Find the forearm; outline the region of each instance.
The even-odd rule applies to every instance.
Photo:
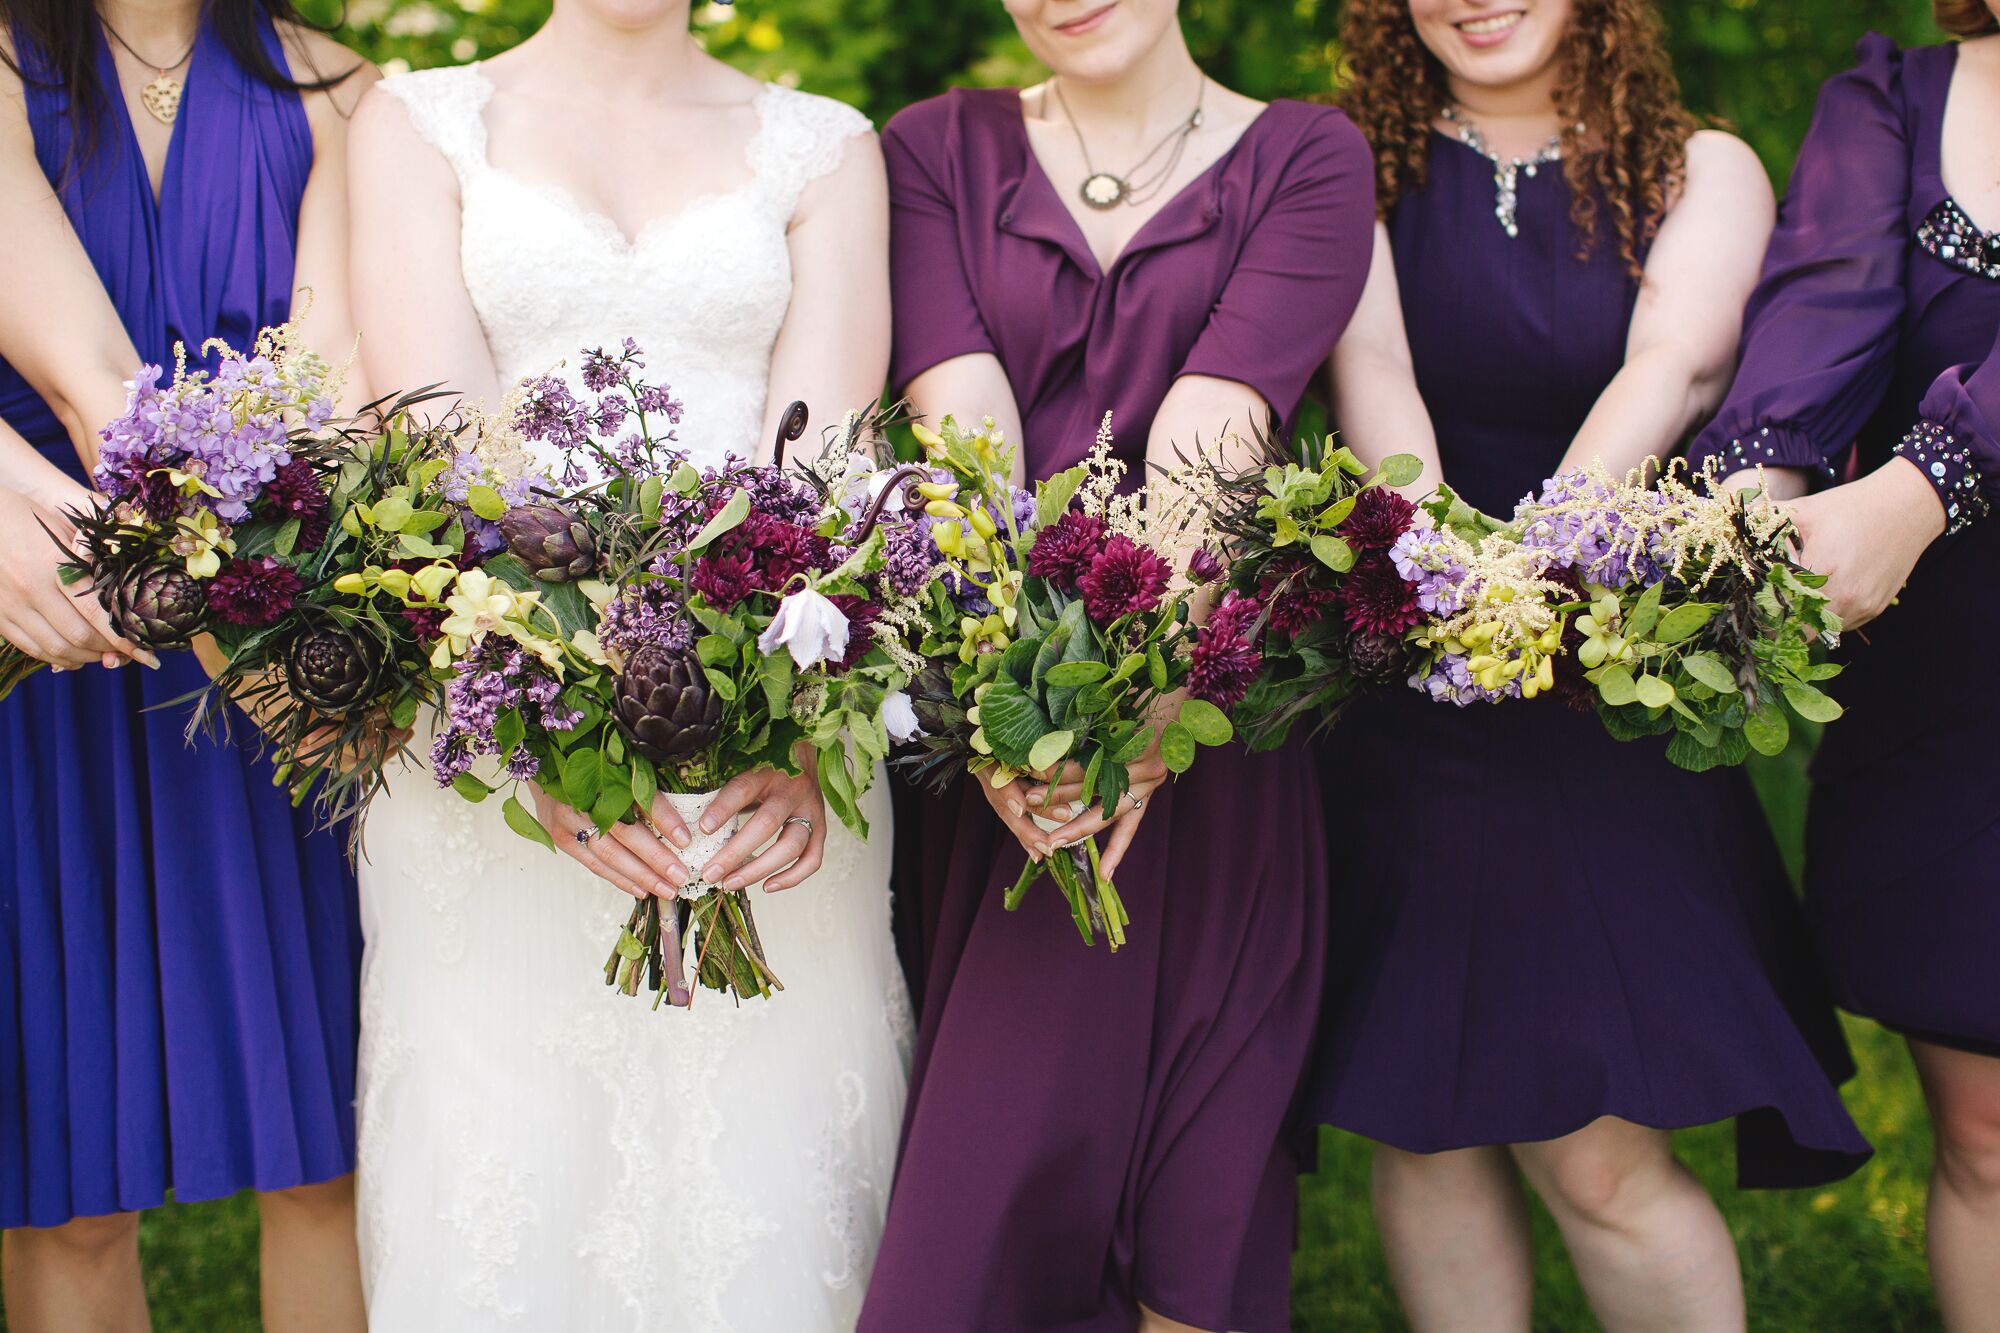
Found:
[[[1676,450],[1690,428],[1712,410],[1724,384],[1726,372],[1701,369],[1678,347],[1664,344],[1633,355],[1603,392],[1562,460],[1559,470],[1567,472],[1599,462],[1616,477],[1644,465],[1649,460],[1664,460]]]
[[[1416,456],[1423,466],[1417,480],[1400,489],[1413,499],[1432,493],[1445,480],[1435,430],[1407,360],[1342,345],[1336,348],[1331,365],[1337,440],[1371,468],[1378,468],[1389,457],[1400,454]]]

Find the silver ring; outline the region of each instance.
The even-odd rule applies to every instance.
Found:
[[[587,826],[576,831],[573,839],[580,845],[587,845],[601,834],[594,826]]]
[[[809,817],[801,815],[795,815],[785,819],[783,827],[787,827],[793,824],[803,825],[809,836],[813,833],[815,826],[814,821]]]
[[[1136,812],[1143,808],[1145,804],[1145,800],[1136,794],[1128,791],[1127,795],[1129,796],[1132,802],[1132,811]]]

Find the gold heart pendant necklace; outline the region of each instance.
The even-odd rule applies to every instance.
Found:
[[[103,22],[104,28],[125,51],[142,64],[156,71],[156,77],[140,90],[140,101],[145,110],[162,124],[172,125],[177,116],[185,88],[184,81],[173,74],[190,60],[194,47],[193,42],[180,59],[165,66],[149,61],[132,47],[108,22]]]

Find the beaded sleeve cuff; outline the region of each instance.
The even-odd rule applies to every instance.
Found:
[[[1895,446],[1895,453],[1916,465],[1937,492],[1947,517],[1946,535],[1956,534],[1989,512],[1990,506],[1970,454],[1942,424],[1923,419]]]
[[[1723,473],[1727,474],[1759,466],[1795,468],[1810,472],[1821,480],[1831,480],[1835,475],[1832,466],[1804,436],[1783,426],[1774,427],[1768,425],[1716,443],[1711,447]]]

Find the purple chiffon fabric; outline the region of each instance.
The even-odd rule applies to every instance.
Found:
[[[1455,708],[1407,690],[1353,706],[1325,745],[1329,825],[1347,834],[1338,850],[1324,1029],[1308,1107],[1320,1121],[1417,1153],[1557,1138],[1607,1115],[1663,1129],[1737,1118],[1739,1178],[1748,1185],[1804,1185],[1851,1172],[1869,1153],[1834,1085],[1851,1070],[1833,1013],[1805,958],[1796,905],[1746,778],[1738,769],[1689,774],[1666,762],[1663,740],[1623,743],[1557,698]],[[1436,426],[1446,481],[1484,510],[1506,513],[1553,470],[1621,363],[1638,291],[1605,224],[1582,259],[1566,180],[1558,170],[1520,179],[1516,238],[1495,222],[1492,166],[1455,139],[1432,137],[1427,184],[1398,201],[1389,224],[1417,379]]]
[[[1156,793],[1118,882],[1135,919],[1120,953],[1084,949],[1058,895],[1044,883],[1011,915],[1001,902],[1024,857],[973,789],[939,802],[904,801],[897,835],[923,844],[903,865],[932,867],[929,883],[901,885],[923,913],[911,969],[924,995],[902,1159],[862,1326],[871,1333],[944,1329],[1130,1330],[1140,1304],[1197,1327],[1286,1330],[1297,1169],[1286,1132],[1315,1025],[1326,934],[1326,868],[1316,779],[1301,749],[1253,757],[1232,749],[1205,754],[1187,778]],[[1027,472],[1043,477],[1082,458],[1106,409],[1114,410],[1118,453],[1137,465],[1158,405],[1178,375],[1199,373],[1247,383],[1288,418],[1352,312],[1367,271],[1373,206],[1371,162],[1359,135],[1338,111],[1284,101],[1267,108],[1228,155],[1162,207],[1105,274],[1030,151],[1017,92],[959,91],[901,113],[883,134],[892,190],[897,384],[953,356],[990,352],[1003,364],[1025,418]]]
[[[189,707],[169,705],[207,679],[188,653],[167,655],[158,673],[132,667],[34,676],[0,707],[0,1227],[35,1226],[160,1204],[169,1188],[184,1201],[326,1180],[351,1171],[360,932],[354,890],[339,834],[313,832],[310,811],[295,811],[265,765],[239,745],[183,739]],[[39,158],[141,355],[171,369],[176,340],[195,358],[212,335],[246,348],[260,326],[284,321],[290,306],[298,213],[314,151],[299,96],[263,87],[238,68],[214,30],[204,25],[196,46],[157,204],[120,98],[106,101],[96,155],[70,177],[65,98],[28,48],[28,109]],[[74,476],[81,470],[61,425],[15,370],[0,362],[0,416]],[[100,40],[98,73],[115,90],[116,71]],[[263,38],[283,69],[283,51],[267,23]]]
[[[1918,231],[1950,195],[1940,170],[1941,130],[1958,53],[1952,45],[1902,50],[1875,35],[1861,43],[1859,64],[1824,87],[1746,323],[1744,361],[1719,417],[1695,442],[1694,457],[1737,460],[1736,440],[1781,440],[1764,461],[1816,466],[1856,451],[1863,471],[1879,466],[1922,418],[1947,427],[1990,487],[2000,455],[2000,365],[1992,355],[2000,322],[2000,283],[1921,246]],[[2000,1050],[2000,993],[1985,976],[2000,941],[2000,786],[1992,757],[2000,745],[2000,701],[1989,691],[1939,688],[1944,663],[2000,661],[2000,602],[1991,585],[2000,561],[2000,524],[1989,517],[1934,545],[1919,562],[1898,602],[1848,642],[1848,670],[1830,685],[1849,711],[1828,729],[1814,763],[1807,852],[1807,913],[1842,1005],[1908,1032],[1982,1051]]]

